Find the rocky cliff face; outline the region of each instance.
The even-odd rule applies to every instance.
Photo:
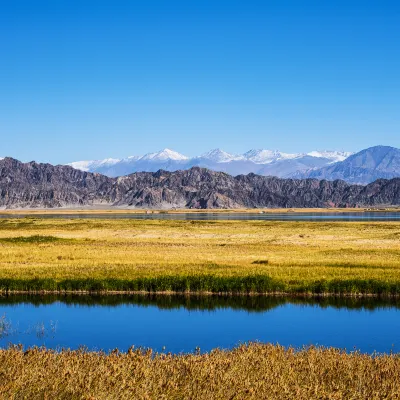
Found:
[[[183,171],[169,172],[161,170],[155,173],[141,172],[118,178],[109,178],[102,175],[79,171],[67,166],[53,166],[49,164],[25,163],[9,158],[0,161],[0,208],[49,208],[70,206],[101,205],[148,208],[166,208],[179,207],[208,209],[212,208],[267,207],[342,207],[400,205],[400,178],[389,180],[378,180],[366,186],[348,184],[339,180],[333,182],[313,179],[294,180],[260,176],[252,174],[233,177],[227,174],[196,167]]]
[[[14,208],[25,207],[37,208],[38,207],[59,207],[71,205],[82,205],[100,202],[110,203],[110,199],[106,195],[113,183],[110,179],[98,174],[92,174],[80,171],[67,166],[53,166],[49,164],[40,164],[33,162],[27,163],[23,163],[11,158],[6,158],[0,161],[0,207]]]

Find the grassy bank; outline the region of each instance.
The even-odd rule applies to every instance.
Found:
[[[344,279],[324,280],[292,284],[274,280],[265,275],[243,276],[229,277],[208,275],[190,276],[178,276],[162,276],[127,280],[94,278],[96,279],[67,279],[63,280],[47,279],[14,279],[10,278],[0,279],[0,291],[7,293],[68,293],[72,292],[99,293],[111,292],[136,293],[146,292],[163,294],[170,293],[225,294],[239,295],[244,294],[305,295],[320,295],[343,296],[347,295],[360,296],[364,295],[391,296],[398,296],[400,292],[400,282],[386,282],[376,279]]]
[[[0,351],[0,397],[7,398],[51,399],[55,398],[76,399],[179,399],[183,398],[198,399],[343,399],[369,399],[400,398],[400,357],[396,355],[386,355],[372,356],[355,353],[347,354],[341,350],[312,348],[296,351],[273,345],[251,344],[239,347],[231,351],[216,350],[206,354],[174,355],[156,354],[140,349],[122,353],[115,351],[109,354],[72,351],[57,352],[36,349],[25,351],[15,348]]]
[[[400,295],[400,222],[290,222],[258,221],[190,221],[91,220],[23,218],[0,220],[0,291],[113,291],[242,293],[337,294],[365,294]]]

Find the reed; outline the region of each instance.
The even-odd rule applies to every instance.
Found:
[[[132,280],[122,280],[113,278],[107,279],[68,279],[58,281],[54,279],[14,279],[10,278],[0,279],[0,291],[7,293],[18,292],[34,293],[41,292],[88,292],[93,293],[116,292],[137,293],[141,292],[154,293],[177,293],[220,294],[262,294],[301,295],[305,294],[312,295],[366,295],[373,294],[381,296],[396,296],[400,294],[400,282],[386,282],[375,279],[359,279],[345,280],[337,279],[329,281],[324,280],[313,282],[292,284],[275,280],[265,275],[253,275],[229,277],[206,275],[196,276],[161,276],[145,278],[140,277]]]
[[[205,354],[199,353],[174,355],[161,353],[155,354],[145,349],[131,349],[126,353],[120,353],[117,349],[109,353],[94,353],[83,350],[58,352],[38,348],[26,350],[16,347],[0,351],[0,398],[56,399],[208,399],[345,399],[394,399],[400,397],[400,357],[396,355],[367,355],[356,352],[348,353],[339,349],[310,347],[298,350],[265,344],[249,343],[228,351],[217,349]]]

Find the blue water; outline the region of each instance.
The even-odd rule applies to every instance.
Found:
[[[26,347],[37,345],[52,348],[77,348],[84,345],[91,350],[110,350],[116,348],[125,351],[132,345],[152,348],[157,351],[166,350],[174,353],[194,351],[197,346],[204,352],[216,348],[230,348],[246,341],[258,341],[297,347],[319,345],[345,348],[349,351],[357,349],[363,352],[400,352],[400,304],[359,300],[352,302],[335,300],[320,302],[277,299],[254,298],[241,304],[229,299],[218,300],[216,305],[210,298],[204,306],[201,299],[190,301],[183,298],[168,299],[150,298],[144,301],[137,296],[114,300],[98,298],[93,302],[86,303],[78,298],[69,299],[53,298],[49,301],[44,298],[42,303],[37,297],[3,298],[0,303],[0,314],[3,334],[0,334],[0,347],[6,347],[9,343],[22,344]]]
[[[214,213],[210,212],[198,213],[166,213],[144,214],[124,213],[78,214],[41,214],[29,215],[21,213],[11,214],[0,214],[0,218],[6,219],[9,218],[23,218],[27,217],[34,218],[54,218],[77,219],[116,219],[165,220],[238,220],[295,221],[400,221],[400,212],[385,212],[347,212],[311,213],[303,212],[271,213]]]

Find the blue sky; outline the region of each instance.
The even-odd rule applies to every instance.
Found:
[[[237,154],[253,148],[271,148],[289,152],[328,149],[356,151],[377,144],[400,146],[400,4],[395,1],[297,1],[217,1],[163,1],[41,0],[31,1],[13,0],[0,5],[0,155],[9,155],[25,161],[33,160],[60,163],[78,160],[130,156],[169,147],[191,156],[218,147]]]

